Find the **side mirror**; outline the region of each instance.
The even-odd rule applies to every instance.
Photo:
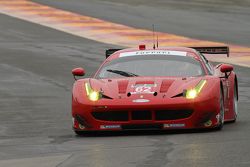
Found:
[[[222,64],[220,70],[222,73],[225,73],[233,71],[233,66],[228,64]]]
[[[85,70],[82,68],[76,68],[72,70],[72,73],[74,77],[75,81],[77,79],[75,77],[78,76],[84,76],[85,74]]]
[[[223,73],[225,73],[225,76],[223,77],[220,78],[228,78],[233,70],[234,69],[232,65],[226,64],[222,64],[220,68],[220,71]],[[229,71],[229,75],[228,73]]]

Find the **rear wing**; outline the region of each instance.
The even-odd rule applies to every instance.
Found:
[[[106,53],[106,58],[107,58],[115,52],[123,49],[107,49],[105,55]]]
[[[227,46],[217,46],[213,47],[190,47],[196,50],[201,53],[208,54],[226,54],[228,58],[229,56],[229,47]]]

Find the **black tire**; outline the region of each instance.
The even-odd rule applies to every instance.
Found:
[[[234,120],[230,121],[233,123],[236,122],[238,115],[238,104],[237,89],[235,84],[234,88],[234,92],[233,103],[234,116]]]
[[[220,89],[220,111],[219,124],[216,128],[215,126],[215,130],[222,130],[222,129],[224,125],[224,102],[222,89]]]

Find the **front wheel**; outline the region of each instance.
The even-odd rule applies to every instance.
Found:
[[[237,90],[235,85],[234,90],[233,105],[234,116],[234,120],[231,122],[236,122],[238,115],[238,105]]]
[[[220,91],[220,114],[219,114],[217,119],[218,119],[219,124],[218,125],[215,129],[216,130],[221,130],[223,128],[224,122],[224,106],[223,93],[221,88]]]

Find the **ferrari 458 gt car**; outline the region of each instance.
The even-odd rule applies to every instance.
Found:
[[[141,129],[183,129],[208,128],[221,129],[225,121],[235,122],[238,112],[237,108],[238,94],[237,78],[233,70],[233,66],[228,64],[220,64],[213,66],[206,58],[203,54],[226,54],[229,56],[229,47],[195,47],[191,48],[183,47],[167,47],[152,49],[146,49],[145,45],[140,45],[138,49],[134,48],[130,49],[110,49],[106,51],[106,59],[97,71],[92,78],[87,78],[79,79],[79,76],[83,76],[85,72],[83,68],[78,68],[71,70],[76,80],[73,86],[72,95],[72,110],[73,128],[77,135],[87,131],[104,131],[111,130],[113,131]]]

